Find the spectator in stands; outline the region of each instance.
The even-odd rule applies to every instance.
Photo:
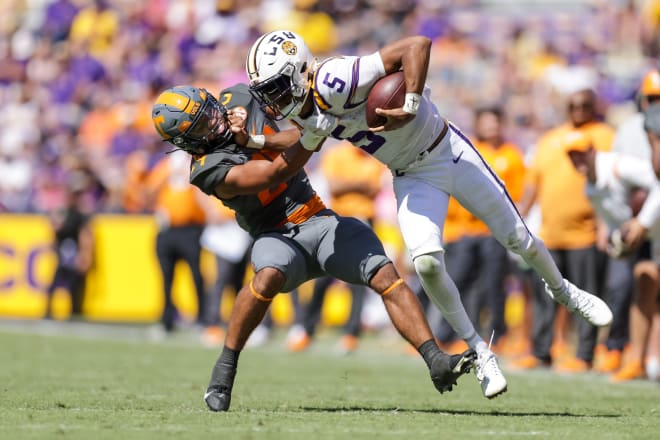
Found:
[[[216,279],[207,296],[206,312],[206,319],[207,327],[204,334],[204,340],[208,345],[217,346],[222,344],[224,337],[224,324],[221,313],[221,307],[226,289],[232,290],[234,295],[238,294],[245,281],[251,238],[237,223],[233,212],[218,201],[212,198],[214,207],[217,213],[214,222],[207,224],[201,238],[201,245],[215,256],[216,264]]]
[[[546,133],[538,141],[531,166],[528,171],[524,195],[520,204],[521,215],[526,216],[535,202],[539,204],[541,215],[540,237],[545,243],[559,268],[569,280],[581,288],[598,295],[600,291],[598,281],[598,251],[596,243],[597,217],[585,193],[586,179],[575,170],[565,151],[577,135],[586,135],[596,150],[605,151],[611,148],[614,132],[611,127],[597,119],[596,94],[592,89],[585,88],[571,93],[567,96],[568,121]],[[534,289],[533,353],[516,361],[514,368],[534,368],[543,364],[548,365],[552,362],[550,349],[553,337],[553,324],[557,308],[543,291],[540,285]],[[576,357],[555,364],[557,370],[567,372],[585,372],[591,368],[596,344],[597,328],[581,320],[577,325],[579,339]]]
[[[624,349],[629,340],[629,327],[630,303],[633,287],[633,265],[642,260],[650,260],[650,250],[647,242],[636,253],[618,258],[610,259],[608,266],[607,293],[607,301],[613,312],[614,317],[603,352],[596,367],[597,371],[605,373],[612,373],[620,368]],[[643,126],[644,116],[643,112],[654,102],[660,100],[660,73],[656,68],[646,73],[641,82],[637,96],[637,102],[639,111],[622,122],[617,129],[612,148],[613,152],[634,156],[649,162],[651,158],[651,147],[646,133]],[[645,265],[640,265],[634,273],[642,275]],[[627,212],[622,208],[621,213]]]
[[[81,205],[82,198],[87,187],[87,183],[81,174],[74,174],[67,183],[65,205],[51,212],[49,216],[53,227],[55,238],[54,244],[57,261],[53,278],[47,290],[46,307],[44,316],[47,320],[53,318],[52,304],[53,296],[57,288],[62,287],[67,290],[71,298],[71,318],[81,318],[83,314],[83,305],[86,275],[93,263],[94,245],[89,216],[85,213]]]
[[[204,284],[200,268],[201,236],[210,211],[209,200],[204,194],[188,182],[190,155],[180,150],[175,150],[160,161],[154,168],[147,179],[146,187],[149,192],[148,199],[153,200],[158,232],[156,240],[156,251],[163,279],[163,296],[164,302],[161,321],[167,332],[174,331],[178,313],[172,298],[172,288],[176,263],[181,260],[187,263],[191,271],[197,298],[198,311],[195,321],[199,326],[204,325]]]
[[[621,382],[643,377],[645,372],[649,378],[656,381],[660,380],[660,277],[658,253],[660,224],[657,213],[657,208],[660,201],[660,191],[651,191],[639,215],[622,226],[627,247],[638,246],[649,233],[653,239],[653,261],[640,263],[634,268],[637,284],[630,311],[630,347],[623,365],[612,377],[612,381]],[[652,163],[656,176],[660,178],[660,104],[656,103],[646,108],[644,125],[652,151]],[[648,205],[653,205],[647,212],[653,212],[654,225],[650,223],[649,218],[641,218]]]

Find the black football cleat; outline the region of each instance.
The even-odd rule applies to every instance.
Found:
[[[476,353],[473,349],[469,349],[462,353],[454,355],[449,355],[445,353],[438,354],[431,362],[430,371],[431,378],[435,387],[441,394],[447,391],[452,391],[453,386],[457,384],[457,379],[464,374],[469,373],[475,362],[477,357]]]
[[[231,392],[225,388],[215,387],[209,387],[204,395],[204,400],[210,410],[215,412],[226,411],[229,409],[231,400]]]

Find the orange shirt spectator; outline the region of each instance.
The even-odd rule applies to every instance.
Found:
[[[178,151],[169,155],[160,161],[149,174],[146,181],[146,187],[150,194],[155,195],[155,209],[156,215],[162,226],[182,226],[192,224],[198,224],[203,225],[206,221],[206,212],[211,212],[211,207],[207,197],[197,188],[190,184],[188,178],[189,170],[189,156],[185,153]]]
[[[328,181],[329,189],[331,196],[330,205],[339,215],[356,217],[365,220],[373,220],[376,212],[374,199],[382,187],[382,180],[385,169],[384,165],[362,150],[347,142],[341,142],[324,153],[321,159],[321,168]]]
[[[596,240],[596,218],[593,208],[585,194],[586,178],[575,170],[564,148],[566,137],[573,131],[580,131],[589,138],[597,150],[606,151],[611,148],[614,135],[613,129],[605,123],[593,121],[576,128],[569,122],[551,130],[541,137],[537,145],[534,159],[528,173],[527,182],[538,190],[537,199],[542,215],[539,235],[549,249],[574,249],[583,248],[594,244]]]

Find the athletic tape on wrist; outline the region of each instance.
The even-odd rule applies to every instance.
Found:
[[[254,149],[261,149],[264,147],[265,143],[265,135],[261,134],[259,135],[249,135],[248,140],[246,144],[246,147]]]
[[[406,93],[403,107],[403,111],[410,114],[416,115],[421,101],[421,95],[416,93]]]

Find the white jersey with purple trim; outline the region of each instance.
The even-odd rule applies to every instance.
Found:
[[[350,56],[331,58],[321,62],[315,70],[312,89],[316,111],[321,111],[339,117],[339,124],[332,132],[331,136],[337,139],[345,139],[369,153],[388,166],[391,170],[404,169],[415,161],[421,152],[429,148],[444,126],[444,121],[429,98],[430,90],[425,87],[418,113],[412,121],[397,130],[375,133],[370,132],[366,122],[366,101],[369,91],[377,80],[386,74],[380,54],[377,52],[370,55],[360,57]],[[306,120],[293,119],[304,127]]]

